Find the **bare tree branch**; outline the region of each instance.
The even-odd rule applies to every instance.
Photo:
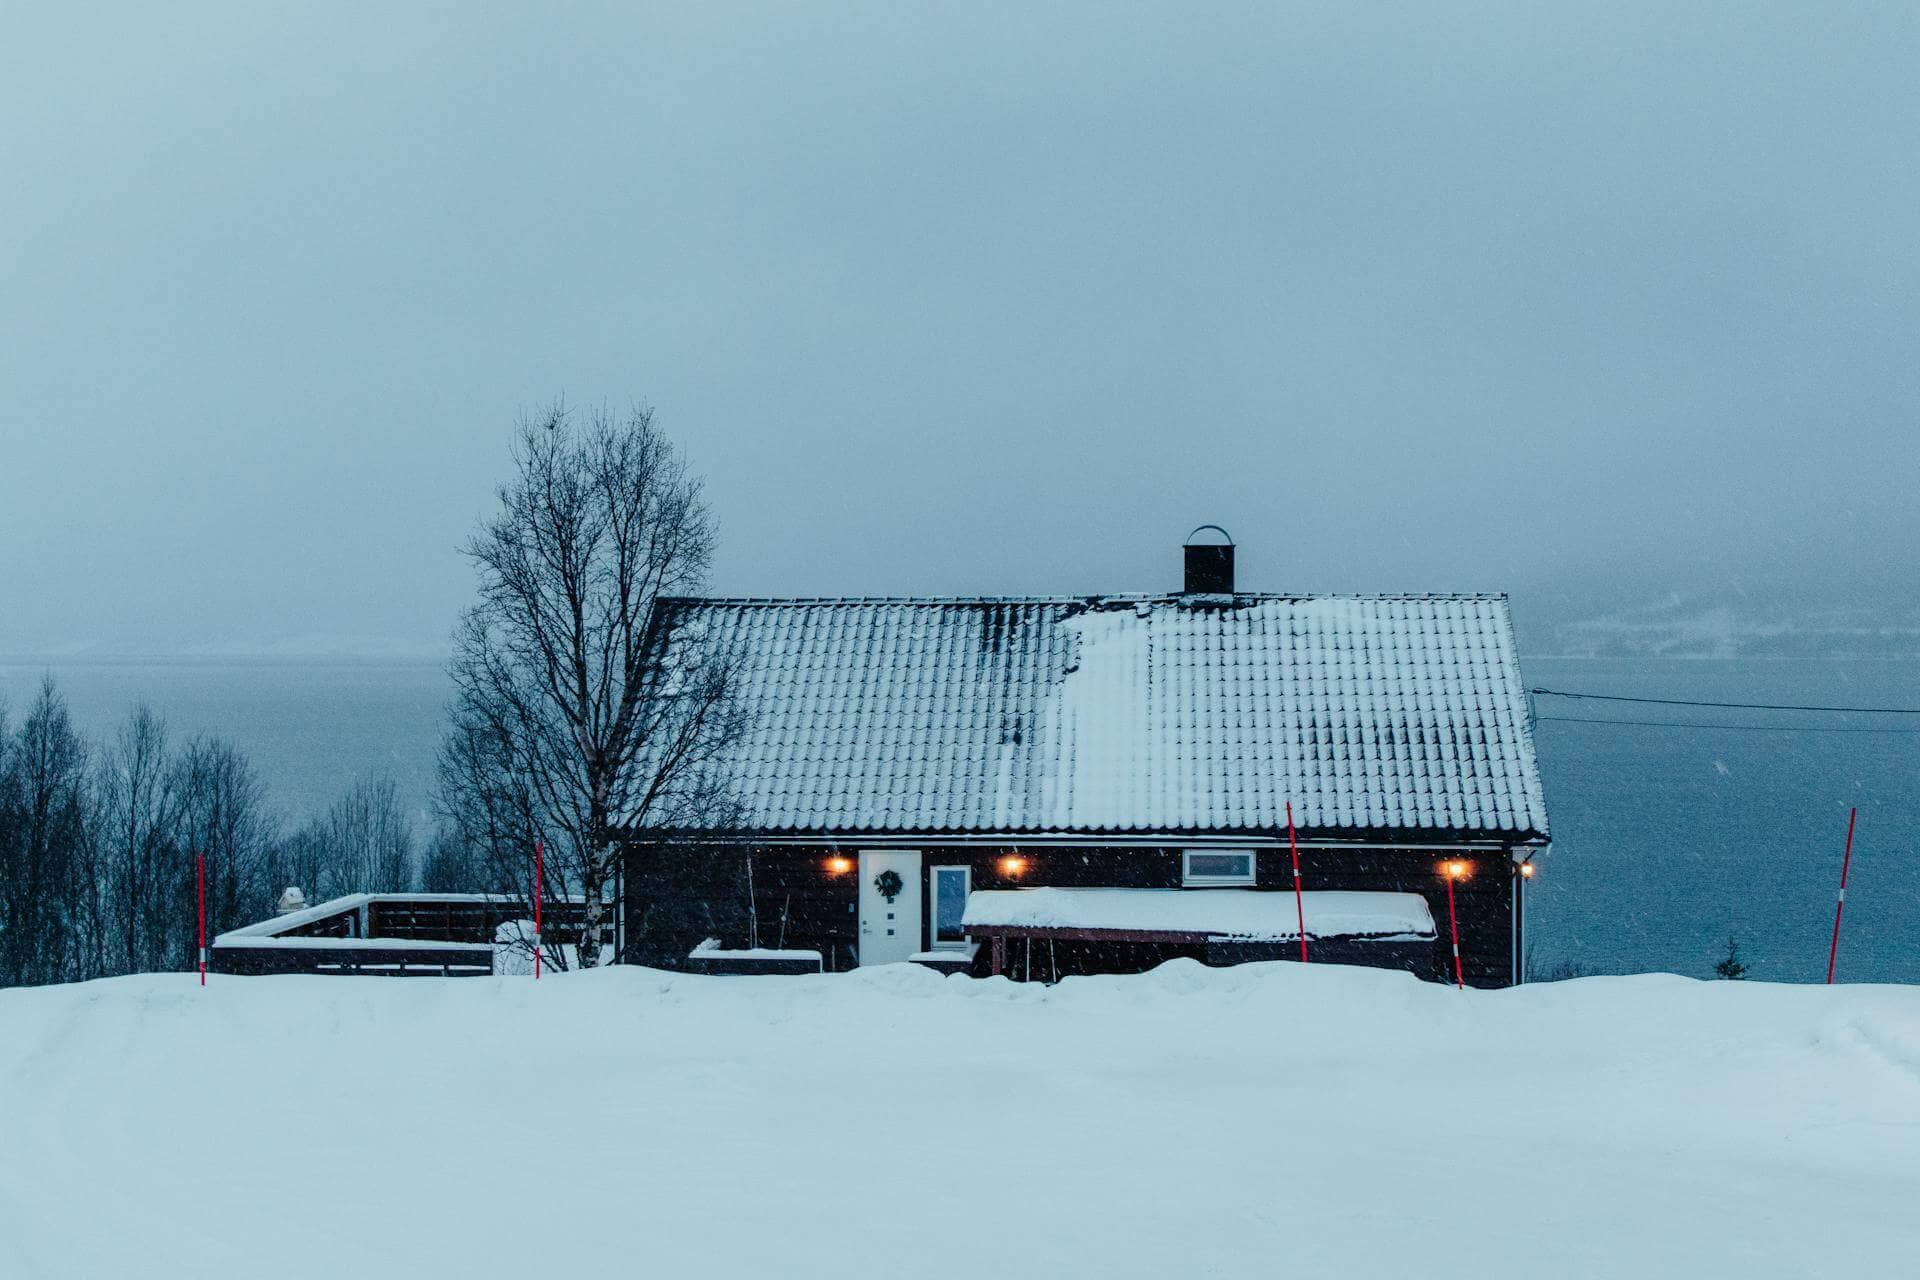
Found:
[[[618,418],[604,410],[580,416],[560,406],[517,427],[513,476],[498,490],[499,506],[465,548],[479,576],[479,598],[456,632],[452,721],[440,762],[442,824],[490,870],[495,891],[529,892],[531,841],[545,839],[551,894],[581,897],[585,904],[576,943],[581,964],[597,964],[621,831],[673,813],[725,804],[725,788],[713,767],[742,729],[726,654],[705,652],[668,672],[656,671],[650,631],[661,599],[699,589],[710,563],[715,530],[698,482],[643,407]],[[550,959],[564,964],[559,937],[552,937]]]

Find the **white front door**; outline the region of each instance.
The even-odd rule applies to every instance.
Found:
[[[922,893],[921,854],[917,851],[869,850],[859,854],[859,964],[863,966],[905,961],[921,949]]]

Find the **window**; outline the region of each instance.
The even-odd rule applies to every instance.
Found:
[[[1182,884],[1186,887],[1250,886],[1255,883],[1256,854],[1251,850],[1202,850],[1191,849],[1183,851]]]
[[[931,944],[934,949],[963,948],[967,941],[961,925],[970,888],[971,870],[969,866],[936,866],[932,868],[933,908],[931,915]]]

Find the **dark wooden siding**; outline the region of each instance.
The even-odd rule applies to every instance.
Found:
[[[1444,957],[1444,978],[1451,980],[1446,884],[1440,868],[1449,860],[1465,861],[1471,874],[1456,889],[1463,967],[1468,985],[1499,988],[1511,984],[1511,858],[1505,850],[1468,853],[1418,848],[1367,850],[1313,848],[1300,850],[1304,887],[1418,893],[1426,899],[1437,929],[1436,955]],[[1259,886],[1291,889],[1291,865],[1286,849],[1263,854],[1259,862]]]
[[[367,905],[368,937],[492,943],[500,924],[531,918],[531,903],[518,899],[442,902],[423,900],[375,900]],[[545,938],[574,941],[585,922],[584,904],[578,902],[548,901],[542,907],[542,926]],[[611,942],[611,926],[603,930],[603,941]]]
[[[1359,943],[1322,953],[1350,964],[1355,956],[1375,956],[1388,967],[1409,969],[1433,980],[1450,979],[1446,890],[1440,868],[1449,857],[1468,862],[1473,874],[1456,889],[1464,967],[1469,985],[1502,987],[1510,982],[1510,861],[1504,850],[1461,854],[1423,848],[1355,849],[1307,848],[1300,852],[1306,889],[1417,892],[1426,898],[1439,934],[1432,947],[1394,945],[1372,953]],[[625,889],[627,961],[681,969],[691,948],[710,936],[733,948],[748,944],[747,848],[739,846],[633,846],[629,849]],[[855,873],[830,874],[826,863],[836,850],[823,846],[757,846],[751,853],[760,946],[819,949],[829,971],[852,967],[857,947],[857,887]],[[924,878],[935,865],[967,865],[976,889],[1049,886],[1180,888],[1181,849],[1086,846],[945,846],[931,842],[920,845]],[[1207,946],[1057,942],[1045,962],[1036,943],[1033,975],[1142,971],[1177,955],[1209,960]],[[1291,866],[1287,849],[1262,848],[1257,859],[1257,889],[1291,891]],[[1027,861],[1025,873],[1015,879],[1002,871],[1002,859],[1015,852]],[[837,852],[857,864],[859,844],[851,841]],[[1027,951],[1012,943],[1017,977]],[[931,908],[931,883],[923,883],[922,903]],[[985,973],[985,947],[973,972]],[[920,947],[929,945],[923,918]]]
[[[486,976],[492,972],[492,947],[473,944],[440,948],[380,948],[377,943],[329,948],[276,948],[214,945],[210,951],[210,968],[214,973],[243,975],[314,974],[388,976]]]
[[[716,938],[729,947],[746,947],[753,939],[753,914],[748,910],[748,858],[752,861],[753,903],[758,915],[758,942],[763,947],[818,950],[828,972],[854,967],[857,932],[856,876],[851,872],[835,875],[826,869],[827,849],[784,847],[746,849],[739,846],[633,846],[626,860],[623,893],[626,917],[624,960],[664,968],[685,968],[688,953],[706,938]]]

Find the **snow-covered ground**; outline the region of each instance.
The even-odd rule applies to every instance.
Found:
[[[806,978],[701,978],[622,968],[546,981],[304,978],[128,978],[63,988],[0,991],[0,1274],[28,1277],[771,1276],[1733,1276],[1912,1275],[1920,1251],[1920,988],[1794,987],[1639,976],[1466,994],[1378,971],[1267,964],[1213,972],[1182,961],[1143,977],[1074,979],[1054,988],[952,978],[906,967]]]

